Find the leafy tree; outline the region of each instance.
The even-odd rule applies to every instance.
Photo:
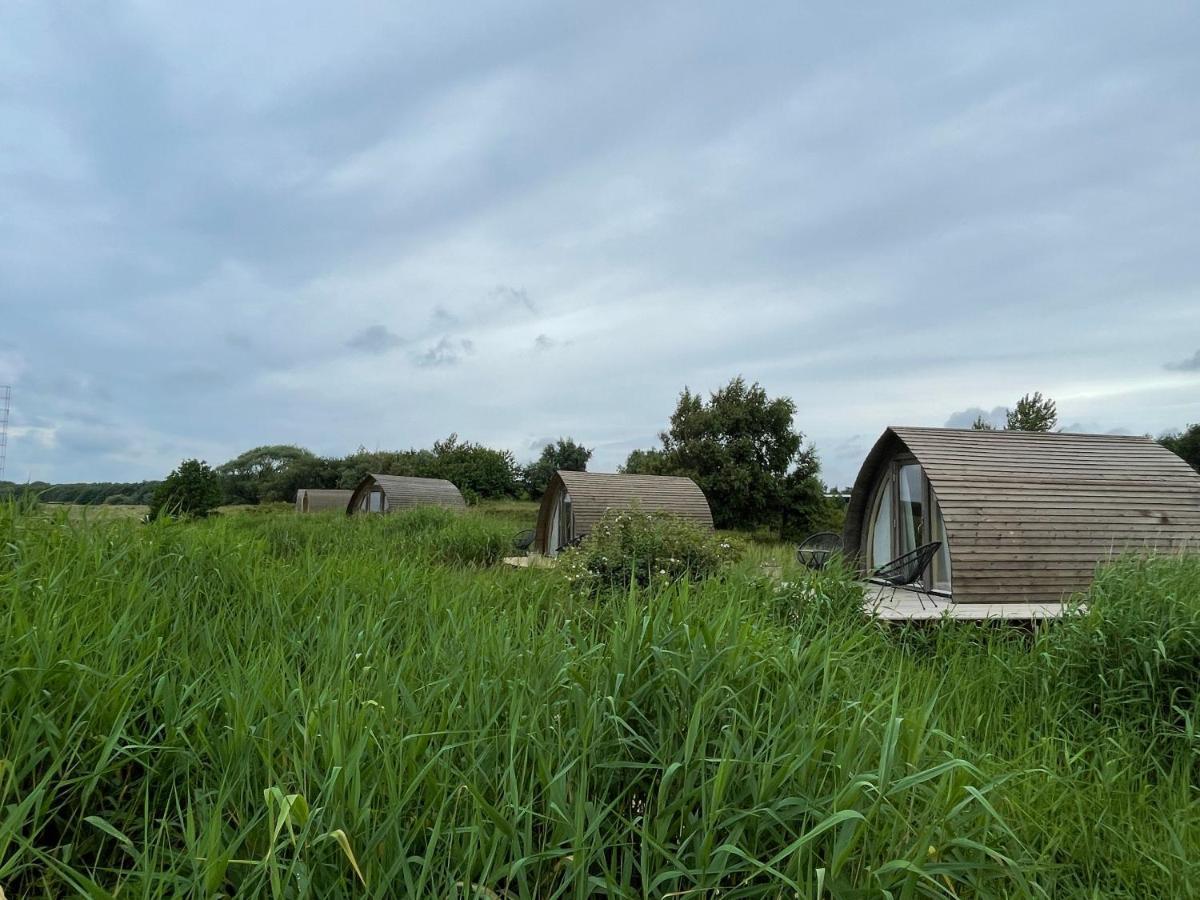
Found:
[[[1039,391],[1031,395],[1027,394],[1017,401],[1015,407],[1006,413],[1006,430],[1036,432],[1049,432],[1054,430],[1058,421],[1055,401],[1049,398],[1044,398]]]
[[[1182,432],[1173,432],[1165,434],[1159,438],[1159,443],[1179,456],[1200,473],[1200,424],[1191,424]]]
[[[557,470],[584,471],[594,451],[575,442],[572,437],[560,438],[556,442],[546,444],[537,460],[524,468],[524,482],[526,490],[532,499],[538,499],[544,494],[553,475]]]
[[[313,454],[304,448],[292,445],[264,445],[247,451],[218,467],[217,471],[222,477],[226,499],[231,503],[244,503],[253,504],[268,500],[291,499],[272,489],[272,484],[284,470],[298,461],[314,459]]]
[[[206,516],[221,503],[222,491],[220,475],[203,461],[192,459],[183,461],[155,490],[150,506],[149,518],[153,519],[163,515],[181,515],[201,517]]]
[[[1003,430],[1009,430],[1031,432],[1049,432],[1054,430],[1058,421],[1055,401],[1049,398],[1044,398],[1040,392],[1023,395],[1013,408],[1005,410],[1006,423]],[[982,415],[978,415],[972,424],[971,429],[979,431],[994,431],[998,429]]]
[[[657,475],[668,474],[669,463],[664,451],[657,449],[637,450],[631,451],[624,464],[618,467],[619,472],[627,474],[634,474]]]
[[[480,444],[460,441],[456,433],[435,443],[433,449],[433,477],[445,478],[453,483],[463,492],[470,491],[482,498],[515,497],[519,492],[519,468],[510,452],[491,449]]]
[[[782,527],[786,520],[804,521],[812,514],[812,505],[824,503],[823,490],[816,479],[818,464],[814,451],[803,446],[803,435],[793,428],[795,402],[785,397],[770,399],[760,384],[748,384],[739,376],[711,395],[708,401],[684,388],[667,431],[661,434],[662,450],[633,452],[623,468],[627,472],[642,472],[652,467],[658,470],[652,474],[684,474],[694,479],[709,499],[717,527]]]

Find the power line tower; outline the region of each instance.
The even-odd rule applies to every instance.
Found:
[[[11,386],[0,385],[0,480],[3,479],[6,461],[7,437],[11,399]]]

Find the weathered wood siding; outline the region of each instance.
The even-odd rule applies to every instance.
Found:
[[[359,483],[347,504],[347,511],[352,514],[356,512],[364,494],[370,492],[376,485],[384,492],[383,512],[389,512],[422,506],[439,506],[457,509],[466,509],[466,502],[457,488],[448,480],[376,474],[370,474]]]
[[[1088,587],[1098,563],[1122,552],[1151,550],[1159,552],[1200,551],[1200,476],[1177,456],[1146,437],[892,427],[885,432],[863,465],[848,508],[845,545],[863,550],[873,492],[895,454],[908,451],[921,463],[941,507],[950,544],[953,596],[957,602],[1054,602]]]
[[[299,489],[296,498],[296,512],[314,512],[335,509],[345,510],[354,491],[348,490],[326,489]]]
[[[690,478],[670,476],[631,475],[579,472],[560,470],[552,479],[543,498],[539,512],[534,546],[544,553],[548,552],[546,542],[551,512],[562,490],[566,490],[571,496],[575,537],[586,536],[609,509],[628,509],[636,502],[643,511],[672,513],[708,529],[713,527],[711,510],[701,489]]]

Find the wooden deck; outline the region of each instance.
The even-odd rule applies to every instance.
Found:
[[[1062,603],[1031,603],[1009,602],[977,603],[955,603],[952,598],[935,595],[931,598],[911,590],[886,587],[869,583],[864,598],[863,609],[867,614],[884,621],[916,621],[946,618],[981,621],[986,620],[1031,621],[1059,618],[1072,612],[1072,608]],[[1085,611],[1084,607],[1076,607],[1077,611]]]

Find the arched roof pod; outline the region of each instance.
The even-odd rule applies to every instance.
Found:
[[[1177,456],[1146,437],[891,427],[884,432],[868,455],[856,481],[847,512],[844,536],[846,549],[864,558],[872,508],[893,462],[911,455],[920,466],[938,502],[945,526],[953,572],[953,600],[959,603],[1054,602],[1089,587],[1097,563],[1119,552],[1200,550],[1200,476]]]
[[[344,510],[352,494],[351,490],[301,488],[297,491],[296,502],[296,512],[313,512],[334,509]]]
[[[635,502],[644,512],[669,512],[708,529],[713,527],[711,510],[703,493],[695,482],[685,477],[594,473],[559,470],[552,478],[543,497],[538,516],[534,549],[545,554],[554,554],[563,543],[585,537],[608,509],[629,509]]]
[[[355,488],[346,506],[347,512],[351,514],[362,512],[388,512],[421,506],[438,506],[456,509],[465,509],[466,503],[458,489],[448,480],[376,474],[369,474]]]

